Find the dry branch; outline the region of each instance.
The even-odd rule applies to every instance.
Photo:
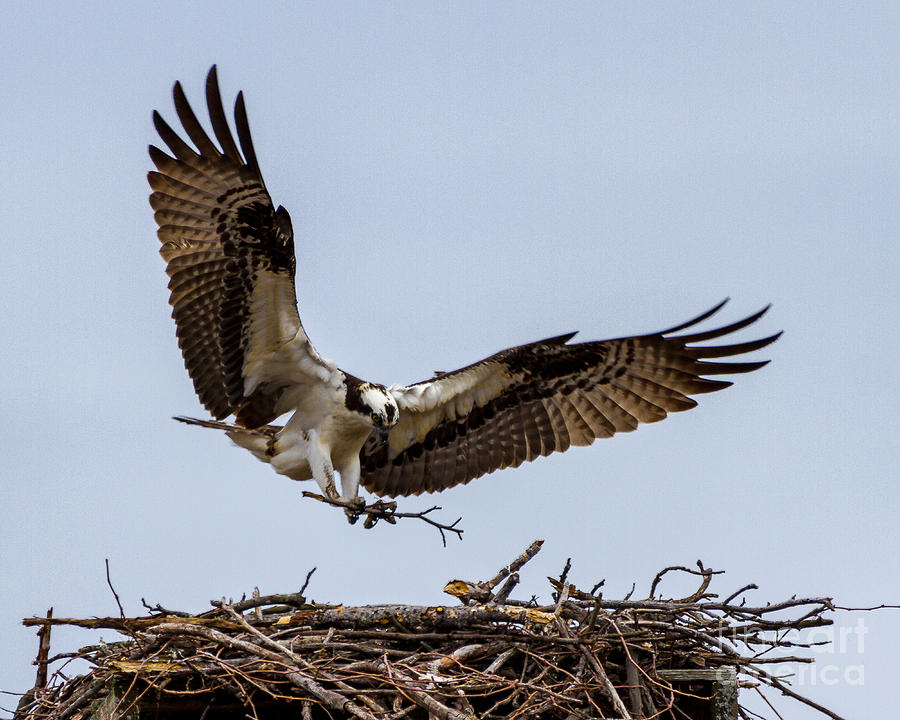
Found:
[[[348,508],[345,502],[334,500],[316,493],[304,491],[302,496],[336,507],[343,508],[351,524],[356,523],[360,517],[365,516],[364,526],[367,530],[372,528],[381,520],[393,525],[399,519],[409,518],[421,520],[437,529],[440,534],[443,546],[446,547],[447,533],[454,533],[461,541],[464,530],[458,526],[463,518],[459,517],[451,523],[442,523],[430,517],[431,513],[441,510],[441,506],[433,506],[423,511],[417,512],[399,512],[395,501],[379,500],[371,504],[361,506],[357,508]]]

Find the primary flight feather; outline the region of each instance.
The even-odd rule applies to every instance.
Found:
[[[193,148],[154,111],[154,124],[169,153],[151,145],[150,197],[170,281],[170,297],[179,345],[199,399],[216,420],[178,419],[226,431],[230,438],[284,475],[297,480],[315,479],[327,497],[357,507],[359,484],[375,494],[390,497],[440,491],[491,472],[635,428],[697,405],[691,395],[721,390],[732,383],[707,377],[751,372],[768,362],[709,362],[762,349],[781,335],[728,345],[696,346],[742,329],[759,319],[768,308],[730,325],[707,331],[677,335],[715,314],[724,302],[688,322],[658,333],[575,344],[572,333],[508,349],[466,367],[411,385],[384,386],[360,380],[319,355],[306,335],[297,311],[293,234],[289,212],[274,205],[266,189],[253,146],[242,93],[237,96],[234,111],[237,144],[227,123],[214,66],[207,76],[206,99],[215,143],[203,128],[177,82],[173,88],[176,113]],[[285,413],[292,413],[284,428],[268,424]],[[340,474],[342,492],[336,493],[335,470]],[[233,414],[235,423],[219,422]]]

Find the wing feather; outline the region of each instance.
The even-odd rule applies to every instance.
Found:
[[[604,393],[635,420],[635,426],[641,422],[648,423],[657,422],[665,418],[667,414],[664,409],[654,404],[641,395],[637,386],[632,389],[630,377],[626,376],[615,380],[603,386]]]
[[[568,419],[570,426],[570,436],[573,446],[585,446],[591,444],[596,437],[586,419],[582,414],[575,399],[574,400],[574,393],[564,399],[569,408]]]
[[[544,403],[550,417],[550,426],[552,437],[552,447],[551,451],[565,452],[572,444],[569,432],[559,400],[551,397],[546,399]]]
[[[191,197],[182,197],[158,191],[151,195],[150,205],[155,209],[162,209],[178,211],[193,217],[208,218],[210,209],[217,207],[214,199],[209,196],[196,193]]]
[[[603,414],[608,420],[613,430],[613,434],[617,432],[632,432],[638,427],[638,420],[629,412],[605,392],[597,392],[592,394],[593,401],[600,407]]]
[[[587,433],[590,439],[586,444],[590,444],[594,439],[607,436],[607,432],[608,422],[603,414],[598,411],[596,407],[590,400],[589,396],[582,391],[576,391],[569,397],[569,401],[579,413],[587,428]]]
[[[305,360],[325,366],[304,333],[295,304],[293,234],[286,210],[274,207],[260,172],[241,93],[234,106],[239,146],[231,132],[221,98],[215,66],[207,76],[205,91],[213,137],[204,129],[179,83],[172,88],[176,114],[191,146],[155,111],[152,122],[169,153],[151,145],[148,151],[156,169],[148,173],[154,217],[159,227],[160,252],[167,264],[171,305],[184,361],[202,404],[218,419],[234,414],[238,423],[251,428],[265,424],[284,411],[278,403],[282,393],[309,365]]]
[[[199,156],[209,161],[214,161],[223,157],[222,154],[209,137],[198,120],[186,97],[180,82],[176,82],[173,89],[173,95],[176,112],[185,131],[199,152]],[[216,81],[215,69],[212,69],[208,75],[209,80]]]
[[[594,409],[596,422],[595,429],[597,438],[605,438],[612,437],[616,431],[616,425],[610,420],[608,407],[605,407],[606,403],[603,402],[603,398],[594,396],[590,393],[582,392],[582,399]]]
[[[207,104],[215,136],[226,157],[238,166],[245,163],[234,141],[225,113],[218,84],[216,69],[214,65],[208,74],[205,88]],[[255,173],[259,176],[258,167],[254,167]]]
[[[437,491],[467,482],[478,476],[577,445],[590,444],[594,439],[634,430],[641,423],[659,422],[671,412],[686,411],[697,404],[690,396],[720,390],[732,383],[703,376],[753,372],[767,362],[708,362],[707,358],[727,358],[761,349],[776,340],[781,333],[754,341],[709,347],[694,345],[743,329],[763,316],[768,308],[729,325],[691,334],[673,335],[706,320],[722,307],[724,302],[688,322],[658,333],[593,342],[568,344],[574,333],[509,349],[461,369],[409,386],[394,386],[390,389],[400,409],[400,421],[385,441],[373,433],[361,451],[362,485],[376,494],[395,496]]]

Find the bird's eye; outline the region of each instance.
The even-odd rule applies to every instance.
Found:
[[[375,425],[380,427],[383,423],[380,416],[376,413],[372,412],[371,417],[372,421]]]

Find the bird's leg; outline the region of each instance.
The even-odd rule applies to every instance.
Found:
[[[342,490],[341,499],[353,503],[361,500],[358,495],[361,472],[360,462],[358,456],[347,466],[340,469],[341,485]]]
[[[323,493],[329,499],[337,501],[340,497],[336,489],[334,469],[329,451],[322,445],[318,432],[314,430],[309,430],[304,433],[308,442],[309,449],[308,453],[309,463],[313,476]]]
[[[352,524],[358,520],[361,512],[365,507],[365,503],[364,499],[358,496],[358,492],[361,470],[359,459],[357,455],[351,463],[340,470],[341,484],[342,491],[341,498],[341,502],[345,504],[345,514],[347,515],[348,521]]]
[[[277,472],[290,476],[290,471],[301,464],[308,464],[311,475],[316,481],[325,497],[333,501],[339,500],[339,495],[336,489],[334,469],[328,449],[324,447],[317,431],[305,429],[295,421],[296,414],[277,435],[268,452],[270,463]]]

